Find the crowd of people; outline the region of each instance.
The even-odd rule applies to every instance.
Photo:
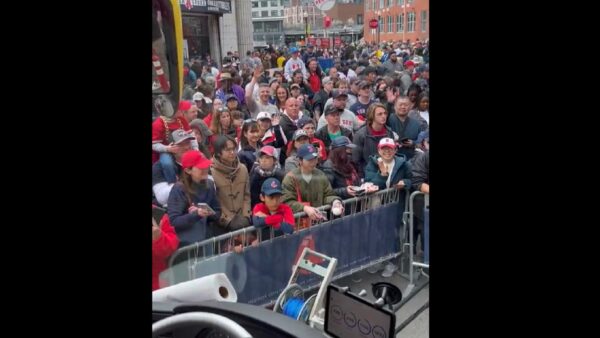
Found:
[[[155,102],[152,126],[152,177],[153,207],[166,213],[153,221],[153,289],[158,288],[158,272],[166,267],[166,259],[178,248],[252,225],[262,230],[273,228],[276,236],[291,233],[313,221],[339,215],[328,215],[316,209],[365,193],[391,188],[429,192],[429,41],[406,42],[344,44],[337,50],[322,50],[309,45],[303,50],[293,47],[277,50],[270,48],[261,52],[248,52],[243,59],[235,52],[229,52],[220,66],[211,58],[196,59],[184,66],[185,85],[181,100],[175,109],[165,109],[161,102]],[[227,242],[229,250],[240,251],[244,246],[256,244],[256,235]],[[305,212],[307,217],[295,221],[293,213]],[[325,58],[334,60],[328,69],[321,66]],[[416,236],[422,228],[422,217],[417,217]]]

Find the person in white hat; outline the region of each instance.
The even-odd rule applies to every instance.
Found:
[[[365,181],[378,186],[380,190],[388,188],[407,189],[411,187],[411,180],[412,174],[411,169],[404,155],[396,155],[396,151],[398,146],[394,140],[386,137],[380,140],[378,146],[378,155],[374,155],[370,157],[365,169]],[[398,267],[390,260],[385,266],[382,275],[384,277],[391,277]],[[383,266],[379,265],[368,271],[371,273],[375,273]],[[399,204],[403,209],[404,203],[404,197],[402,197]]]
[[[209,105],[212,104],[212,100],[209,98],[204,96],[204,94],[200,92],[195,92],[192,99],[195,103],[198,109],[198,117],[201,118],[205,118],[208,113],[210,109]]]

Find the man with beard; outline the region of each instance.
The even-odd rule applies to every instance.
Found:
[[[390,55],[388,60],[387,61],[383,63],[383,67],[385,70],[385,75],[393,76],[398,75],[400,75],[404,68],[403,67],[402,63],[398,58],[395,51],[390,51]]]

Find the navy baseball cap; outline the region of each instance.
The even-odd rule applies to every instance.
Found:
[[[333,140],[331,144],[331,149],[333,149],[341,147],[356,148],[356,145],[352,143],[351,142],[348,137],[344,136],[340,136]]]
[[[305,160],[311,160],[317,157],[318,157],[318,153],[314,146],[311,144],[304,144],[298,149],[297,154],[297,156],[302,159]]]
[[[275,178],[270,178],[263,182],[261,189],[261,193],[264,195],[269,196],[276,194],[282,194],[282,189],[281,184],[279,180]]]

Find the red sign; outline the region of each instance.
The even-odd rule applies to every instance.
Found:
[[[321,42],[320,47],[323,48],[329,48],[330,44],[330,42],[329,38],[323,38],[322,40],[321,38]]]
[[[372,28],[377,28],[378,26],[378,20],[376,19],[371,19],[369,22],[369,27]]]
[[[308,39],[308,43],[311,45],[315,46],[316,44],[316,40],[318,40],[314,37],[309,37]]]
[[[332,22],[331,18],[327,16],[325,16],[324,19],[324,26],[325,28],[329,28],[331,26]]]
[[[294,261],[294,265],[298,264],[298,261],[305,247],[307,247],[312,250],[316,251],[315,246],[315,241],[312,235],[306,235],[302,240],[297,250],[296,257]],[[306,256],[310,262],[314,264],[321,264],[323,261],[323,259],[309,254],[310,255]],[[299,274],[306,275],[310,274],[309,271],[302,269],[298,269]]]
[[[341,37],[335,37],[334,41],[334,45],[335,47],[339,47],[341,44]]]

